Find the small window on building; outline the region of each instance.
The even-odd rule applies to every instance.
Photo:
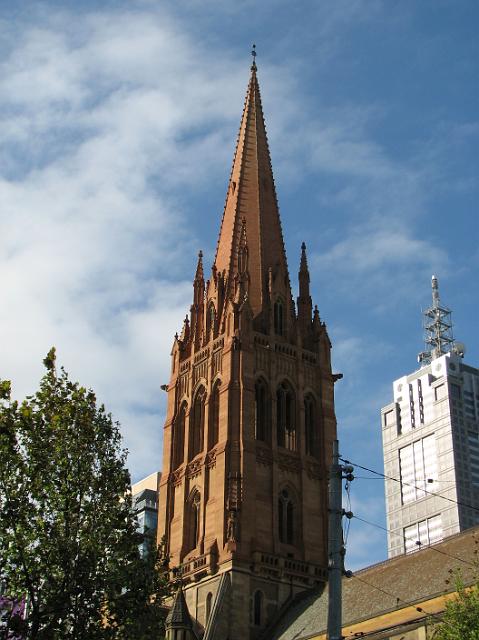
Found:
[[[278,446],[284,447],[290,450],[296,450],[296,410],[295,395],[293,390],[287,382],[283,382],[278,388],[276,393],[277,439]]]
[[[319,436],[316,424],[316,408],[314,398],[310,395],[306,395],[304,402],[305,428],[305,446],[307,455],[317,456],[318,452],[317,447],[318,436]]]
[[[186,515],[187,519],[186,536],[187,536],[186,543],[186,552],[192,551],[194,549],[198,546],[200,530],[200,513],[201,497],[198,490],[194,489],[191,493],[187,503]]]
[[[270,444],[270,426],[271,404],[269,391],[266,382],[260,378],[255,385],[255,436],[256,440],[262,441]]]
[[[253,624],[256,626],[261,626],[263,622],[263,594],[260,590],[256,590],[254,594],[253,601]]]
[[[274,304],[274,331],[276,335],[283,336],[284,334],[284,305],[282,300],[279,297]]]
[[[294,528],[294,517],[295,515],[294,504],[288,490],[285,489],[281,491],[278,501],[278,533],[280,542],[291,545],[294,544],[294,537],[295,533]]]
[[[451,397],[455,399],[460,399],[461,397],[461,389],[459,385],[452,383],[450,385],[450,389]]]
[[[434,388],[435,396],[435,400],[437,401],[442,399],[446,396],[446,392],[445,385],[441,384]]]
[[[196,393],[190,417],[189,451],[188,459],[191,460],[199,453],[203,450],[205,407],[206,392],[204,387],[200,387]]]
[[[390,410],[384,414],[384,425],[386,426],[390,426],[394,425],[396,421],[395,418],[395,414],[394,410]]]
[[[210,398],[209,409],[208,441],[208,450],[210,450],[217,444],[219,436],[219,412],[220,394],[219,390],[220,384],[218,380],[215,385]]]

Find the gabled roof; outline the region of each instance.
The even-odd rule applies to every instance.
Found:
[[[454,573],[459,568],[466,584],[472,584],[477,569],[474,565],[479,547],[479,525],[447,539],[440,543],[411,554],[399,556],[356,572],[352,578],[343,578],[343,627],[389,614],[395,613],[412,605],[412,610],[416,616],[426,616],[431,613],[425,606],[423,611],[415,609],[419,604],[455,590]],[[328,590],[313,590],[306,596],[294,601],[275,626],[264,638],[268,640],[304,640],[324,634],[327,628],[328,600]]]

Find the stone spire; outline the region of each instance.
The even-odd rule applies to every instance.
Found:
[[[253,62],[229,183],[216,253],[214,268],[218,273],[224,272],[227,283],[227,295],[233,296],[234,279],[240,268],[238,264],[240,249],[245,227],[248,233],[248,268],[250,279],[248,297],[254,317],[263,311],[269,302],[268,287],[268,273],[270,268],[282,290],[278,292],[287,300],[291,300],[291,293],[277,201],[259,88],[256,63]]]
[[[190,309],[191,321],[191,327],[196,348],[200,347],[203,336],[204,320],[204,307],[205,285],[203,270],[203,261],[202,263],[203,254],[201,250],[198,255],[198,262],[195,277],[193,284],[194,293],[193,304]]]
[[[180,587],[176,593],[173,605],[165,621],[166,636],[167,640],[196,640],[196,635],[193,630],[193,625],[182,588]]]
[[[312,314],[312,300],[310,294],[310,278],[307,260],[305,243],[303,241],[301,248],[301,254],[300,267],[298,276],[299,284],[299,295],[297,299],[298,319],[300,326],[305,334],[311,328]]]

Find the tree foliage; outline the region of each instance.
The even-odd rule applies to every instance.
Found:
[[[437,628],[433,636],[433,640],[479,640],[479,581],[469,589],[466,588],[460,573],[456,575],[456,587],[457,595],[451,600],[447,602],[442,621]]]
[[[95,394],[69,379],[63,368],[57,374],[55,352],[53,348],[44,361],[47,370],[36,394],[19,403],[11,400],[9,381],[0,381],[0,581],[3,585],[5,602],[26,603],[28,614],[23,636],[31,640],[54,639],[152,638],[161,636],[161,599],[168,590],[167,574],[164,569],[165,559],[160,550],[143,558],[139,554],[140,537],[136,530],[136,520],[131,510],[130,479],[125,466],[126,452],[122,447],[119,427],[101,405],[97,406]],[[11,616],[10,624],[20,623]]]

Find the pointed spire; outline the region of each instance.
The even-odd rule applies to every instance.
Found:
[[[202,280],[204,280],[203,265],[202,259],[203,257],[203,253],[201,249],[198,254],[198,260],[195,278],[195,281]]]
[[[253,61],[228,188],[215,259],[215,267],[218,272],[225,272],[228,288],[226,296],[234,296],[234,277],[238,270],[239,248],[242,236],[242,229],[246,225],[248,232],[249,273],[250,277],[249,298],[252,310],[255,316],[264,310],[268,301],[268,271],[271,267],[281,289],[280,294],[287,300],[291,298],[286,258],[263,113],[255,59],[256,51],[253,46]]]
[[[301,246],[301,251],[300,268],[298,276],[299,280],[299,290],[298,307],[299,305],[299,300],[310,300],[310,293],[309,289],[310,279],[309,271],[307,262],[306,249],[306,244],[303,242]]]
[[[203,269],[203,261],[202,263],[203,254],[200,249],[198,256],[198,261],[193,285],[194,289],[194,299],[193,304],[198,308],[203,304],[204,300],[205,285]]]
[[[193,626],[183,591],[183,590],[180,586],[176,593],[173,605],[166,618],[165,625],[167,631],[174,629],[181,629],[187,631],[192,630]]]
[[[300,267],[298,275],[299,285],[299,295],[297,299],[298,317],[299,325],[302,331],[304,340],[310,334],[312,309],[312,300],[310,294],[310,278],[307,260],[305,243],[303,242],[301,246],[301,252]]]

